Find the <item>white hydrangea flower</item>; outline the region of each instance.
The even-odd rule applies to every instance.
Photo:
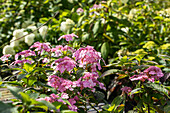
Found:
[[[39,30],[41,36],[45,36],[46,32],[47,32],[48,28],[47,26],[42,26]]]
[[[33,31],[35,32],[33,32],[36,36],[37,33],[38,32],[33,30],[36,30],[38,28],[35,26],[28,26],[27,29],[31,29]]]
[[[73,20],[69,19],[65,20],[67,21],[61,23],[60,30],[66,33],[70,28],[74,26],[74,24],[75,24]]]
[[[4,55],[9,54],[14,55],[15,53],[15,52],[12,46],[8,45],[6,45],[3,49],[3,53]]]
[[[67,19],[66,22],[68,25],[74,25],[75,24],[73,20],[69,19]]]
[[[18,41],[16,37],[13,37],[11,41],[10,46],[15,47],[19,46],[19,39]]]
[[[34,42],[35,34],[32,33],[32,34],[27,35],[25,38],[25,44],[26,42],[29,46],[30,45]]]
[[[17,38],[17,39],[23,36],[24,34],[24,29],[18,29],[13,32],[13,36]],[[22,41],[24,39],[22,38],[18,40]]]

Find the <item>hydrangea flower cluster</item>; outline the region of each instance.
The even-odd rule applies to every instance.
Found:
[[[75,60],[78,61],[80,67],[84,67],[85,69],[86,65],[91,64],[91,68],[93,72],[94,71],[95,73],[96,69],[96,66],[98,66],[98,69],[101,70],[100,62],[101,58],[101,53],[97,52],[92,46],[86,46],[88,47],[78,49],[73,55],[74,58],[75,56]]]
[[[52,87],[55,88],[58,93],[57,95],[52,93],[49,97],[37,99],[40,100],[45,100],[51,102],[56,102],[54,101],[63,102],[65,105],[66,103],[62,100],[65,99],[70,102],[71,106],[69,105],[68,104],[68,108],[74,111],[77,111],[76,101],[80,99],[81,93],[79,92],[93,92],[95,91],[95,87],[99,87],[104,90],[106,90],[103,83],[102,83],[97,80],[99,76],[97,72],[96,66],[98,66],[98,69],[101,69],[100,63],[101,57],[101,53],[98,52],[91,46],[84,47],[77,50],[72,48],[73,47],[58,45],[54,48],[48,43],[44,43],[36,42],[28,49],[16,54],[15,57],[15,61],[10,64],[12,65],[19,66],[24,64],[25,63],[30,63],[28,64],[36,63],[35,58],[37,56],[41,59],[43,64],[40,66],[50,67],[54,71],[48,76],[48,80],[47,84]],[[67,42],[68,41],[72,40],[72,37],[77,37],[78,39],[78,36],[74,34],[69,34],[67,35],[62,36],[58,39],[65,38]],[[79,69],[84,71],[78,76],[76,76],[77,73]],[[20,65],[15,65],[18,64]]]
[[[66,69],[68,72],[71,71],[75,66],[76,68],[76,62],[72,59],[66,56],[64,58],[60,58],[54,61],[51,65],[51,66],[57,73],[58,69],[62,74]]]
[[[142,72],[138,75],[135,75],[131,77],[130,78],[131,81],[140,80],[144,82],[146,79],[152,82],[156,81],[154,80],[159,80],[160,78],[164,76],[164,75],[161,70],[161,69],[155,66],[150,66],[150,67]]]

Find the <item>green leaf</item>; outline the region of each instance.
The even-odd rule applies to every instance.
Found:
[[[115,73],[118,72],[118,69],[111,69],[106,71],[100,76],[102,77],[110,75]]]
[[[108,42],[104,42],[101,48],[101,55],[105,61],[107,59],[109,51],[109,46]]]
[[[139,6],[137,5],[141,5],[145,2],[138,2],[134,5]]]
[[[156,90],[164,94],[169,98],[170,98],[168,95],[168,91],[165,87],[165,86],[153,83],[144,83],[145,86],[153,89],[154,90]]]
[[[29,77],[29,80],[27,84],[29,85],[27,86],[31,86],[37,81],[35,77],[31,77],[30,79]],[[28,78],[27,77],[27,79],[28,79]]]
[[[30,92],[29,97],[33,99],[37,99],[39,97],[39,93],[31,93]]]
[[[128,57],[127,56],[123,56],[125,57],[122,57],[120,61],[123,63],[126,63],[128,61]]]
[[[17,78],[19,81],[27,75],[29,74],[19,74],[17,77]]]
[[[166,113],[170,113],[170,105],[166,105],[164,108],[164,112]]]
[[[99,30],[101,26],[101,20],[98,20],[95,24],[93,28],[93,33],[96,34]]]
[[[161,16],[157,16],[153,18],[156,19],[163,20],[163,17]]]
[[[77,25],[79,27],[84,19],[85,19],[85,15],[84,15],[80,17]]]
[[[19,88],[7,85],[7,87],[13,95],[17,98],[22,100],[22,98],[20,94],[19,96],[19,92],[23,91]]]
[[[8,104],[6,104],[1,101],[0,102],[0,113],[18,113],[17,108],[18,107],[14,107]]]
[[[98,102],[102,101],[105,97],[105,96],[102,92],[98,91],[97,91],[95,92],[94,93],[94,94],[96,98],[96,99]]]
[[[130,92],[130,96],[132,96],[134,94],[142,93],[143,92],[141,88],[137,88],[135,89]]]
[[[77,113],[77,112],[69,110],[62,110],[61,113]]]
[[[34,71],[33,70],[36,65],[34,65],[36,64],[32,65],[28,63],[25,63],[23,67],[23,69],[24,69],[28,72]]]
[[[57,110],[55,106],[51,103],[47,101],[43,100],[40,100],[42,101],[38,101],[44,104],[49,108],[53,110]]]
[[[40,23],[44,23],[48,21],[50,19],[46,18],[40,18],[39,22],[40,20]]]
[[[31,100],[30,102],[31,98],[29,97],[30,96],[25,93],[21,92],[20,93],[22,97],[23,103],[27,103],[28,105],[31,104]]]
[[[118,96],[116,97],[115,97],[111,104],[111,107],[107,110],[111,111],[115,111],[120,104],[123,100],[123,97],[122,96]]]
[[[55,109],[60,109],[60,107],[61,107],[63,103],[61,102],[56,102],[58,101],[54,102],[53,101],[53,105],[57,108]]]
[[[83,34],[82,38],[82,42],[83,42],[89,39],[90,34],[88,33],[84,33],[86,34]]]

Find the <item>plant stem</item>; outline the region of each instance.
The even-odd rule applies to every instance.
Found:
[[[148,113],[150,113],[150,107],[148,103]]]

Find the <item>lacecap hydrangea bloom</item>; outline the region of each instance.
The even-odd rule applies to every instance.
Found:
[[[62,39],[62,38],[65,39],[67,40],[65,41],[73,41],[73,37],[79,38],[78,37],[78,36],[73,33],[72,34],[64,35],[60,37],[59,37],[58,41]]]
[[[101,57],[101,53],[96,51],[92,46],[86,46],[88,47],[78,49],[73,55],[74,58],[75,56],[75,60],[78,61],[79,65],[79,67],[83,67],[85,68],[87,64],[91,64],[91,67],[92,71],[96,71],[96,66],[98,66],[99,71],[101,68],[100,63]]]
[[[56,47],[51,49],[52,50],[50,51],[55,53],[51,55],[57,57],[64,55],[63,54],[63,52],[67,52],[68,54],[68,52],[72,54],[72,53],[76,51],[71,47],[67,46],[67,45],[63,47],[62,45],[57,45]]]
[[[161,69],[155,66],[151,66],[147,69],[146,69],[138,75],[135,75],[131,77],[130,78],[131,81],[140,80],[144,82],[146,80],[153,82],[156,80],[158,80],[162,77],[164,76],[164,75],[161,70]]]
[[[15,56],[15,60],[18,60],[18,58],[20,55],[25,58],[29,56],[36,56],[35,52],[30,50],[25,50],[21,52],[16,54]]]
[[[54,61],[51,65],[51,67],[56,71],[54,72],[60,71],[60,73],[63,73],[66,69],[68,72],[71,71],[75,66],[76,68],[76,62],[72,59],[66,56],[64,58],[60,58]]]
[[[52,51],[51,50],[50,45],[50,43],[45,43],[35,42],[30,48],[30,49],[34,48],[36,52],[37,50],[39,55],[40,54],[45,51],[48,52]]]

